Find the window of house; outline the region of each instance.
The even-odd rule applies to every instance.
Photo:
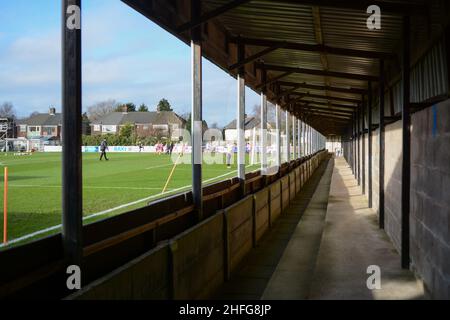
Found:
[[[54,131],[54,127],[43,127],[43,134],[46,135],[53,135]]]
[[[152,127],[156,130],[168,130],[168,126],[166,125],[155,125]]]
[[[26,132],[27,130],[27,126],[25,125],[20,125],[20,132]]]
[[[101,131],[101,126],[99,125],[94,125],[94,131]]]
[[[107,133],[116,133],[117,131],[117,127],[114,125],[103,125],[102,128],[102,132]]]

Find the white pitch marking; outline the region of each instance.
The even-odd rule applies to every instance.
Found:
[[[122,209],[142,202],[151,200],[158,197],[185,189],[191,187],[191,184],[186,186],[182,187],[168,191],[164,193],[161,193],[154,195],[138,200],[110,209],[106,210],[84,217],[83,216],[83,221],[96,217],[100,216]],[[55,230],[62,229],[62,224],[54,226],[44,229],[43,229],[27,235],[11,240],[6,244],[0,244],[0,248],[6,247],[13,244],[32,238],[36,236],[41,235]],[[231,174],[236,174],[235,170],[229,172],[207,180],[203,181],[203,184],[227,176]],[[252,167],[250,165],[246,167]]]
[[[83,186],[83,189],[120,189],[141,190],[159,190],[162,188],[154,187],[124,187],[104,186]],[[62,188],[62,186],[42,185],[27,185],[16,184],[12,185],[9,185],[9,187],[24,188]]]

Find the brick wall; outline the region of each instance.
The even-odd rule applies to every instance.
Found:
[[[410,218],[411,246],[411,256],[413,267],[423,278],[428,289],[434,298],[450,299],[450,100],[437,105],[434,112],[433,108],[428,108],[412,115],[411,154],[411,214]]]
[[[402,170],[401,166],[402,144],[401,120],[386,126],[385,131],[385,229],[392,241],[396,249],[400,252],[401,244],[401,178]]]
[[[428,108],[412,115],[411,148],[410,250],[412,268],[424,281],[426,287],[433,298],[444,299],[450,299],[450,99],[433,107]],[[398,121],[385,127],[385,230],[393,243],[394,247],[400,252],[401,246],[401,234],[402,138],[402,122]],[[378,200],[379,148],[378,141],[379,129],[373,132],[372,140],[373,148],[372,162],[373,208],[378,214]],[[368,197],[368,152],[367,135],[365,135],[365,158],[366,164],[365,175],[366,197]],[[353,152],[348,143],[348,153]]]

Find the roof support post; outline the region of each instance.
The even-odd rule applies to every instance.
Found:
[[[385,112],[385,90],[384,86],[385,82],[384,73],[384,60],[380,60],[380,70],[379,93],[379,99],[380,103],[379,114],[379,174],[379,227],[384,230],[384,207],[385,203],[384,194],[384,184],[385,162],[385,125],[384,120]]]
[[[286,162],[289,163],[290,163],[291,158],[290,143],[291,138],[290,135],[290,114],[288,110],[285,111],[285,115],[286,137],[286,150],[285,148],[286,156]]]
[[[281,164],[281,118],[281,112],[280,105],[277,103],[275,107],[276,115],[276,140],[277,160],[277,165],[279,170],[280,170]]]
[[[351,149],[350,157],[351,157],[352,168],[352,172],[356,179],[357,173],[356,154],[356,142],[355,144],[356,138],[356,116],[357,115],[353,114],[352,121],[352,130]]]
[[[357,151],[356,149],[357,157],[357,179],[358,185],[361,185],[361,138],[360,131],[361,133],[360,127],[361,129],[360,120],[361,115],[360,108],[359,106],[357,109],[356,126],[357,133],[356,131],[357,138],[356,142],[357,146]]]
[[[365,100],[363,100],[363,104],[361,107],[361,118],[362,128],[361,132],[362,136],[362,151],[361,158],[362,162],[361,175],[362,195],[366,193],[365,184],[365,178],[366,160],[365,155],[366,151],[365,138]]]
[[[367,111],[368,131],[368,204],[369,208],[373,208],[372,197],[372,157],[373,153],[372,142],[372,101],[373,103],[372,94],[372,84],[369,80],[368,87],[369,88],[368,95]]]
[[[236,124],[237,132],[237,157],[238,177],[241,182],[243,188],[245,184],[245,127],[244,129],[245,123],[245,67],[240,67],[237,78],[237,120]],[[245,47],[243,43],[238,43],[238,58],[241,62],[245,57]]]
[[[450,98],[450,26],[447,26],[444,31],[445,43],[445,47],[447,63],[447,93]]]
[[[312,153],[312,129],[310,125],[308,125],[308,140],[309,152],[308,152],[310,156]]]
[[[261,94],[261,108],[260,112],[261,124],[260,141],[261,147],[260,151],[261,159],[261,172],[264,176],[267,171],[267,104],[266,87],[263,87]],[[266,71],[262,69],[262,82],[264,83],[266,80]]]
[[[319,135],[318,131],[314,129],[314,140],[315,150],[313,151],[318,152],[318,139]]]
[[[316,151],[316,132],[314,128],[312,128],[312,153],[314,154]]]
[[[410,109],[409,111],[410,105],[410,16],[403,16],[403,55],[402,68],[403,90],[402,126],[402,193],[401,203],[402,207],[401,232],[401,264],[403,269],[409,269],[410,263],[410,245],[409,241],[410,231],[409,225],[410,205]]]
[[[292,141],[293,141],[292,145],[293,151],[292,149],[293,160],[295,160],[297,159],[296,144],[297,146],[296,139],[297,141],[296,134],[297,134],[296,129],[296,119],[294,115],[293,114],[291,118],[292,120]]]
[[[82,46],[81,15],[81,0],[62,0],[62,7],[62,110],[63,118],[62,122],[64,129],[62,133],[63,148],[62,185],[62,239],[65,258],[68,265],[76,265],[81,267],[83,260],[83,253],[82,230],[83,226],[82,215],[82,161],[81,144],[82,125],[81,121],[82,107]],[[74,18],[78,20],[72,25],[67,20]]]
[[[191,66],[192,72],[191,76],[192,86],[192,105],[191,103],[192,122],[191,126],[192,130],[192,153],[191,157],[192,161],[192,184],[193,202],[196,208],[198,216],[198,221],[203,220],[202,205],[202,147],[203,122],[202,115],[202,50],[201,27],[196,27],[191,30]],[[191,21],[195,21],[200,18],[201,10],[201,0],[191,0]]]
[[[302,132],[303,142],[303,155],[304,157],[307,156],[308,152],[307,147],[307,131],[306,122],[302,121],[303,127]]]
[[[311,155],[312,153],[312,128],[309,124],[308,126],[308,149],[309,147],[308,155]]]
[[[302,154],[301,156],[301,120],[299,119],[297,119],[297,141],[298,147],[297,145],[298,154],[298,158],[301,158]]]

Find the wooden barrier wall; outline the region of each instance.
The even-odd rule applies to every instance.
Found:
[[[261,238],[264,234],[269,228],[270,222],[270,201],[269,199],[270,191],[268,187],[267,187],[262,190],[254,194],[253,198],[254,200],[254,215],[253,222],[254,220],[253,233],[254,233],[253,240],[253,245],[256,246]]]
[[[87,286],[82,290],[71,296],[67,299],[203,299],[210,298],[214,291],[235,272],[240,263],[276,220],[282,212],[281,207],[287,208],[295,195],[302,190],[297,185],[303,186],[313,172],[326,157],[328,153],[324,151],[317,154],[274,183],[224,209],[219,211],[209,218],[145,254],[126,264]]]

